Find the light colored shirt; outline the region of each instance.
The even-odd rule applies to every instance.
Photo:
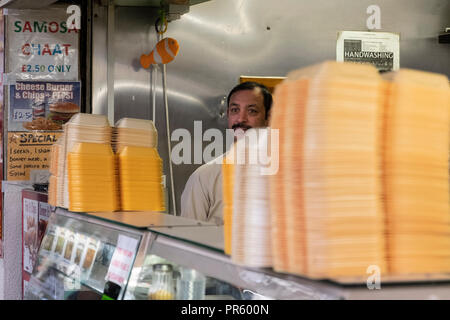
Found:
[[[198,220],[212,222],[218,225],[223,225],[223,212],[222,189],[222,165],[213,162],[214,160],[197,168],[188,179],[181,197],[181,216],[184,217]]]

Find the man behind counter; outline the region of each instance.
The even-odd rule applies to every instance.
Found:
[[[211,161],[197,168],[188,179],[181,197],[181,216],[203,221],[208,221],[223,225],[222,179],[222,166]],[[268,126],[270,111],[272,104],[272,96],[268,89],[264,85],[254,82],[243,82],[232,89],[228,96],[227,105],[228,128],[234,130],[236,135],[240,131],[245,131],[251,128],[265,127]]]

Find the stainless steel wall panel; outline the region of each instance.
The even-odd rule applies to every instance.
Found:
[[[101,114],[106,115],[108,114],[107,109],[107,7],[98,5],[100,1],[96,0],[93,4],[92,31],[92,96],[91,109],[93,114]]]
[[[412,68],[442,73],[450,76],[450,49],[448,44],[438,44],[437,36],[450,22],[450,1],[446,0],[279,0],[213,0],[190,7],[190,11],[178,20],[170,22],[166,35],[178,39],[180,50],[176,59],[167,66],[167,79],[171,129],[186,128],[193,132],[193,124],[196,119],[202,121],[203,131],[212,128],[226,129],[225,99],[230,89],[237,84],[240,75],[257,76],[284,76],[291,70],[328,59],[335,60],[337,32],[345,30],[366,31],[367,7],[375,3],[381,7],[381,31],[400,33],[400,66],[406,68]],[[150,119],[152,112],[150,105],[150,71],[140,69],[138,59],[141,54],[150,52],[156,43],[156,35],[153,28],[157,10],[146,7],[142,8],[118,7],[116,11],[115,50],[115,119],[125,116]],[[158,72],[156,125],[159,133],[159,151],[165,162],[164,171],[168,173],[168,157],[162,96],[161,74]],[[106,114],[104,107],[106,78],[102,78],[106,61],[93,66],[97,84],[93,99],[94,110]],[[189,176],[198,165],[174,165],[178,212],[181,193]],[[103,28],[98,28],[94,33],[94,58],[102,57],[105,49]],[[100,16],[94,27],[101,22],[105,23]]]
[[[140,55],[144,53],[148,54],[156,42],[156,34],[150,32],[157,17],[157,9],[149,7],[116,7],[116,24],[114,36],[115,60],[115,78],[114,89],[115,111],[115,120],[125,117],[132,117],[144,119],[150,119],[152,115],[150,94],[151,86],[151,74],[150,69],[141,69],[139,61]],[[160,80],[157,87],[161,90],[162,85]]]

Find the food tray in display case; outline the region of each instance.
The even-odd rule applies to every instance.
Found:
[[[143,236],[143,232],[131,229],[126,230],[117,225],[98,224],[83,216],[60,209],[51,215],[46,232],[39,250],[37,262],[29,283],[24,293],[24,299],[48,299],[52,300],[73,299],[101,299],[107,281],[119,282],[122,289],[120,294],[123,294],[141,240]],[[120,256],[125,252],[126,258]]]

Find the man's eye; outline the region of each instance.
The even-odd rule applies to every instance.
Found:
[[[231,113],[237,113],[239,109],[237,108],[232,108],[230,109]]]
[[[249,112],[251,114],[256,114],[259,112],[255,109],[250,109]]]

